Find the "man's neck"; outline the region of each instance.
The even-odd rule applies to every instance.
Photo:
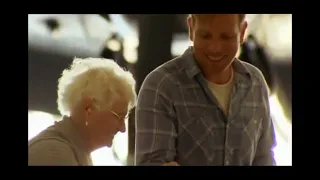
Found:
[[[233,69],[231,65],[230,67],[229,67],[225,70],[221,72],[217,73],[208,72],[204,72],[204,75],[207,80],[212,83],[217,84],[225,84],[229,82],[232,77]]]

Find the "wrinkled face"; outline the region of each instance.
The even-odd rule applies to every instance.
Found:
[[[239,48],[241,43],[243,43],[245,31],[247,26],[246,22],[241,23],[238,14],[199,14],[193,17],[195,18],[188,17],[189,35],[190,39],[193,43],[195,57],[201,68],[209,68],[214,73],[218,73],[223,71],[230,66],[234,59]]]
[[[106,146],[111,147],[112,145],[114,136],[119,132],[124,132],[126,131],[125,124],[125,120],[127,119],[128,111],[128,102],[127,102],[123,100],[121,101],[117,101],[117,102],[113,104],[113,106],[108,109],[102,111],[94,110],[90,112],[87,112],[88,124],[88,128],[89,128],[93,143],[99,146]]]

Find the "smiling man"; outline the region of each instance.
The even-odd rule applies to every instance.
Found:
[[[157,68],[147,76],[139,92],[136,113],[136,165],[244,165],[275,165],[272,149],[275,144],[275,136],[269,108],[268,89],[264,78],[260,70],[253,66],[240,60],[235,57],[240,46],[243,42],[247,24],[245,20],[245,14],[193,14],[188,17],[189,36],[194,45],[188,48],[183,55],[168,62]]]

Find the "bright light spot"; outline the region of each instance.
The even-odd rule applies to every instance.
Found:
[[[291,129],[292,131],[292,126],[290,122],[287,117],[286,117],[283,109],[277,96],[278,95],[273,95],[269,97],[270,105],[270,109],[272,114],[275,118],[277,122],[277,123],[281,129],[281,131],[285,133],[286,134],[290,134]]]
[[[139,41],[137,37],[129,36],[125,36],[124,39],[124,48],[132,49],[136,49],[138,47],[139,43]]]
[[[127,21],[124,17],[123,15],[119,14],[110,14],[110,16],[109,16],[111,20],[114,24],[114,30],[120,34],[123,37],[129,36],[134,37],[138,37],[138,33],[136,29],[137,28],[132,27]]]
[[[120,42],[114,39],[110,39],[112,40],[108,40],[106,44],[108,48],[112,50],[113,51],[118,52],[116,51],[120,51],[121,47],[121,46]]]
[[[131,64],[135,64],[137,62],[138,58],[137,48],[139,44],[138,38],[137,37],[129,36],[125,36],[124,41],[124,57],[127,62]]]
[[[292,166],[292,143],[289,143],[288,139],[284,139],[279,133],[280,132],[276,132],[277,142],[277,146],[273,149],[275,157],[277,164],[277,166]],[[290,134],[287,136],[291,138],[290,139],[292,139]]]
[[[286,24],[288,25],[282,25],[282,26],[280,25],[277,32],[276,37],[278,38],[279,46],[285,47],[287,46],[291,46],[292,42],[292,25],[288,23]]]
[[[34,137],[42,131],[48,127],[54,124],[54,120],[55,121],[57,117],[54,116],[49,113],[38,111],[28,111],[28,140],[29,140]]]
[[[51,37],[54,39],[58,39],[60,37],[61,33],[60,29],[56,29],[51,32]]]
[[[265,26],[264,26],[266,33],[266,44],[269,49],[271,54],[276,57],[280,58],[285,57],[291,57],[292,55],[292,16],[293,15],[289,14],[287,15],[283,15],[272,17],[267,21]]]
[[[137,50],[136,49],[134,50],[135,49],[124,48],[124,52],[122,53],[124,53],[124,57],[127,62],[131,64],[135,64],[137,62],[138,58]]]
[[[171,52],[173,56],[179,56],[183,54],[186,49],[190,46],[192,46],[192,42],[190,41],[188,36],[186,36],[180,35],[182,36],[175,35],[171,47]]]
[[[113,144],[113,148],[115,151],[118,157],[121,162],[126,162],[128,157],[128,134],[127,132],[129,131],[125,131],[125,133],[118,133],[115,137]],[[125,121],[126,130],[128,130],[128,121]]]
[[[107,147],[103,147],[91,153],[92,161],[95,166],[122,166],[121,162],[115,159],[113,154],[112,149],[111,149]]]
[[[109,39],[111,35],[114,31],[112,24],[107,22],[104,18],[99,15],[95,14],[82,14],[77,16],[81,18],[81,19],[80,23],[84,23],[81,25],[85,26],[82,28],[78,28],[85,31],[88,31],[84,33],[88,33],[89,37],[93,39],[98,39],[102,40]]]
[[[277,142],[277,146],[274,148],[275,158],[278,166],[291,166],[292,164],[292,126],[286,116],[277,96],[276,95],[272,95],[269,99],[270,103],[270,108],[273,118],[274,116],[274,121],[277,125],[275,128],[276,138]]]

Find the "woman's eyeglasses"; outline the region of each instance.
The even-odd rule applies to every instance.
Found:
[[[126,120],[129,118],[129,114],[125,115],[127,116],[122,117],[115,112],[109,109],[106,109],[109,111],[114,115],[121,121]]]

